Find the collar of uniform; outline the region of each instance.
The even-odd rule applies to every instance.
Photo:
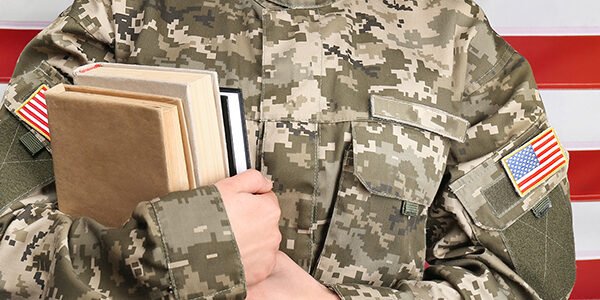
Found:
[[[336,1],[334,0],[254,0],[264,7],[267,7],[275,5],[281,8],[288,9],[316,8],[328,5]]]

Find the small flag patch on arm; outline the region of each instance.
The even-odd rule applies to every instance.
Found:
[[[568,159],[564,149],[561,145],[557,137],[553,128],[549,128],[529,141],[525,144],[502,159],[502,163],[512,182],[518,194],[522,197],[542,183],[561,168],[567,165]]]
[[[46,107],[45,93],[49,87],[45,85],[41,85],[15,112],[17,116],[43,136],[50,141],[50,136],[48,120],[47,105]]]

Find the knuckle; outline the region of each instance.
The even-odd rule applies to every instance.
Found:
[[[248,180],[251,180],[253,183],[258,184],[263,183],[264,179],[263,175],[258,171],[254,169],[247,170]]]
[[[281,210],[279,206],[275,206],[274,204],[269,210],[269,221],[272,223],[278,224],[281,217]]]
[[[261,176],[262,178],[262,175],[258,170],[254,169],[249,169],[245,172],[248,172],[246,173],[252,176]]]
[[[278,249],[280,244],[281,244],[282,239],[282,235],[278,229],[274,235],[274,243],[276,248]]]

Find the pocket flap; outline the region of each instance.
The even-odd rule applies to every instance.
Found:
[[[375,118],[389,120],[422,128],[459,142],[464,142],[466,133],[470,123],[464,119],[446,112],[442,110],[421,104],[384,96],[376,95],[371,95],[370,107],[371,115]]]
[[[353,157],[354,173],[370,193],[395,198],[427,206],[432,202],[439,187],[445,167],[449,144],[449,140],[435,133],[410,126],[405,126],[401,124],[361,121],[352,123],[353,148]]]

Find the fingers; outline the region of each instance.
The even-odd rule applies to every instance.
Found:
[[[251,169],[244,172],[229,178],[224,179],[217,184],[221,185],[225,185],[233,191],[237,192],[246,193],[259,194],[266,193],[272,190],[273,186],[272,182],[262,175],[258,170]]]
[[[275,193],[271,191],[266,192],[261,194],[256,195],[255,194],[253,198],[256,199],[263,201],[269,201],[276,205],[278,208],[279,206],[279,201]]]

